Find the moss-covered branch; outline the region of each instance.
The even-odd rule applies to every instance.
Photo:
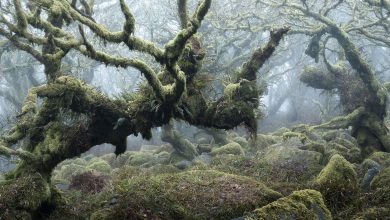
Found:
[[[388,11],[390,11],[390,1],[388,0],[365,0],[369,5],[377,7],[381,7],[387,10]]]
[[[188,20],[187,5],[187,0],[177,0],[178,8],[178,12],[181,28],[184,29],[187,27]]]

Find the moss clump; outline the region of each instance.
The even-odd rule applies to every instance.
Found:
[[[32,173],[21,177],[10,180],[0,185],[0,219],[31,219],[31,210],[36,210],[40,207],[42,203],[48,201],[50,196],[51,191],[49,185],[45,179],[41,175],[37,173]]]
[[[353,219],[358,220],[372,220],[387,219],[390,215],[390,208],[380,207],[373,207],[375,208],[370,208],[366,210],[362,213],[358,214],[358,215],[353,217]]]
[[[301,74],[300,77],[300,81],[301,81],[311,87],[318,89],[331,90],[335,88],[335,83],[336,81],[334,75],[326,73],[316,67],[312,66],[307,66]]]
[[[371,188],[375,190],[375,189],[387,187],[390,187],[390,168],[387,168],[383,170],[375,177],[374,178],[371,184]],[[389,196],[390,198],[390,195]]]
[[[335,154],[339,154],[349,161],[353,163],[358,163],[362,162],[362,154],[360,148],[349,140],[338,138],[335,139],[328,143],[326,148],[327,152],[324,154],[329,158]]]
[[[236,137],[235,138],[234,136],[233,141],[241,145],[244,149],[248,147],[248,142],[245,138],[238,136]]]
[[[267,135],[262,134],[258,134],[256,140],[256,146],[253,147],[256,149],[264,149],[271,145],[275,144],[281,141],[281,138],[277,136]]]
[[[103,160],[99,158],[95,160],[91,160],[91,163],[88,164],[86,168],[89,170],[94,170],[103,173],[110,173],[112,170],[111,166],[104,160]]]
[[[216,148],[212,149],[211,154],[212,155],[214,156],[224,154],[242,155],[244,155],[245,154],[240,144],[239,144],[235,142],[231,142],[231,143],[225,145],[218,148]]]
[[[358,190],[357,175],[352,164],[348,162],[345,158],[337,154],[332,156],[329,162],[316,178],[315,184],[324,196],[327,204],[331,209],[331,210],[336,212],[343,207],[354,198]]]
[[[268,188],[263,184],[246,177],[227,174],[211,170],[194,170],[185,172],[173,174],[165,174],[154,176],[140,176],[130,179],[126,179],[122,182],[118,192],[120,196],[118,203],[116,205],[98,210],[92,217],[92,219],[116,219],[141,218],[168,219],[228,219],[241,216],[247,211],[250,211],[257,207],[265,205],[281,197],[281,194]]]
[[[113,153],[108,153],[110,154],[106,154],[102,156],[100,156],[101,159],[105,161],[111,166],[113,166],[116,159],[116,155]]]
[[[88,171],[88,169],[84,166],[79,165],[70,163],[62,166],[53,171],[52,177],[52,181],[54,184],[61,183],[69,183],[70,180],[76,175],[84,173]]]
[[[330,212],[325,205],[322,196],[320,192],[313,190],[303,190],[301,191],[295,191],[289,196],[282,198],[263,207],[255,210],[252,214],[248,215],[245,219],[251,220],[260,219],[274,220],[275,219],[287,220],[292,219],[328,220],[333,219]]]
[[[390,166],[390,153],[384,152],[373,152],[368,158],[380,164],[381,166],[386,167]]]

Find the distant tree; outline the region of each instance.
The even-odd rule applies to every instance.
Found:
[[[376,72],[366,59],[357,45],[363,41],[370,41],[379,46],[389,47],[389,13],[382,10],[387,10],[388,1],[366,1],[367,3],[356,1],[297,1],[265,1],[259,1],[274,9],[279,9],[278,13],[287,19],[292,28],[291,34],[302,34],[312,37],[305,53],[316,61],[320,62],[320,56],[324,60],[325,70],[314,66],[306,68],[301,77],[302,81],[315,88],[328,90],[337,89],[341,99],[341,103],[347,116],[337,118],[317,128],[346,128],[352,125],[352,133],[362,148],[363,155],[367,155],[374,151],[385,151],[390,152],[390,137],[387,128],[384,123],[386,112],[388,92],[384,85],[378,81]],[[340,52],[326,53],[326,49],[330,44],[328,39],[334,39],[337,43]],[[337,64],[332,64],[328,59],[331,55]],[[342,17],[337,13],[347,13]]]

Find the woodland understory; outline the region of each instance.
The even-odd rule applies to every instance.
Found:
[[[36,70],[29,63],[26,76],[30,84],[23,102],[0,89],[0,95],[19,108],[14,121],[5,124],[0,140],[0,156],[15,162],[16,167],[5,173],[0,173],[0,219],[322,219],[390,219],[390,138],[387,120],[389,83],[379,74],[388,72],[389,66],[379,70],[364,49],[364,44],[389,49],[390,0],[343,1],[305,1],[249,0],[229,3],[209,0],[190,1],[182,0],[173,3],[178,29],[170,34],[169,39],[153,42],[138,36],[136,18],[133,9],[137,3],[124,0],[114,1],[122,20],[113,21],[117,28],[110,28],[104,23],[99,22],[94,1],[80,0],[0,0],[0,61],[20,51],[28,54],[36,65],[42,67],[45,79],[43,84],[30,75]],[[336,96],[341,114],[314,124],[295,124],[266,133],[260,132],[259,123],[274,113],[263,113],[262,98],[270,95],[271,74],[274,69],[281,69],[285,63],[278,55],[296,46],[287,42],[297,36],[307,37],[302,55],[309,59],[303,63],[293,49],[288,60],[296,60],[300,68],[294,82]],[[113,98],[92,85],[93,71],[101,64],[112,68],[138,71],[144,79],[135,90],[126,90]],[[236,16],[231,26],[212,18],[218,14],[219,4],[247,4],[260,11],[251,12],[247,7]],[[128,151],[128,136],[140,136],[146,140],[152,140],[155,129],[159,129],[160,143],[153,145],[143,145],[136,151]],[[74,74],[75,63],[70,61],[76,56],[83,58],[90,63],[82,78]],[[87,154],[95,147],[104,144],[115,146],[115,152],[102,155]],[[280,110],[295,88],[291,86],[270,109]],[[184,124],[196,127],[197,131],[191,138],[185,135],[178,124]],[[227,78],[217,95],[211,95],[210,88],[218,90],[214,80],[222,75]],[[5,77],[5,68],[0,68],[0,75],[17,87],[23,83]],[[247,35],[248,39],[235,38],[229,31]],[[335,13],[350,12],[348,22]],[[222,31],[223,40],[216,37],[214,31]],[[288,80],[282,73],[276,81]],[[238,5],[226,14],[241,10]],[[223,58],[224,53],[233,54],[231,58]],[[123,55],[118,48],[133,56]]]

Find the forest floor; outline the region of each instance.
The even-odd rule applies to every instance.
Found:
[[[300,136],[282,129],[270,134],[258,134],[255,142],[249,141],[233,132],[227,134],[231,143],[223,146],[213,145],[210,137],[200,137],[195,141],[200,155],[192,161],[188,161],[179,156],[168,143],[161,146],[143,145],[140,151],[129,151],[117,157],[113,153],[97,157],[90,155],[62,162],[53,172],[52,182],[58,189],[64,200],[48,218],[53,219],[386,219],[390,219],[390,153],[376,152],[366,158],[362,158],[356,140],[345,130],[306,133]]]

